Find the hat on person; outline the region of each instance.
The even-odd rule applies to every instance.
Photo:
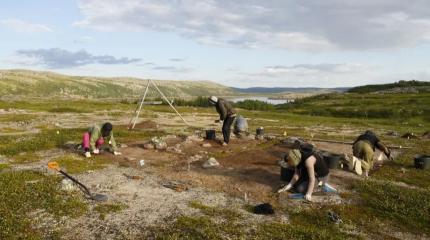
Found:
[[[217,103],[218,102],[218,98],[215,96],[210,96],[209,101],[214,102],[212,103]]]

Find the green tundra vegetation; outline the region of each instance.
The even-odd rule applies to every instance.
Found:
[[[199,214],[182,216],[167,220],[166,225],[149,228],[147,233],[143,233],[142,239],[338,239],[393,239],[386,231],[402,232],[426,237],[430,236],[430,172],[413,168],[413,158],[417,153],[430,154],[430,141],[426,139],[405,139],[386,135],[387,131],[396,131],[402,134],[410,131],[418,136],[429,130],[430,116],[430,93],[425,91],[404,93],[384,92],[379,87],[365,90],[321,95],[302,99],[283,105],[274,105],[252,100],[247,100],[235,104],[240,114],[248,118],[251,130],[264,125],[266,133],[281,134],[286,131],[287,135],[309,138],[311,133],[317,138],[351,141],[357,136],[340,134],[338,129],[354,129],[357,133],[372,128],[387,144],[407,146],[394,162],[387,163],[366,181],[352,180],[347,185],[350,193],[341,196],[352,204],[334,205],[315,205],[304,208],[283,208],[276,205],[276,212],[288,216],[288,223],[271,219],[258,224],[247,222],[246,212],[240,211],[234,206],[225,208],[205,205],[196,201],[189,202],[189,207],[194,208]],[[35,215],[41,211],[55,219],[74,218],[94,212],[102,220],[110,213],[120,212],[128,207],[121,203],[99,204],[92,208],[81,194],[69,194],[58,189],[60,177],[26,170],[15,170],[20,166],[40,161],[40,152],[52,149],[64,149],[69,141],[79,141],[85,128],[60,128],[53,126],[40,126],[37,132],[20,135],[7,134],[0,137],[0,158],[6,158],[10,161],[0,163],[0,239],[61,239],[62,234],[60,228],[53,231],[33,228]],[[44,117],[39,113],[61,115],[73,114],[77,115],[102,112],[113,118],[129,116],[136,106],[135,101],[124,100],[68,99],[45,100],[39,99],[4,100],[0,101],[0,109],[25,110],[25,113],[16,112],[0,114],[0,124],[37,121]],[[90,170],[96,171],[112,163],[108,158],[96,157],[91,162],[76,156],[67,154],[54,159],[71,172],[77,174]],[[115,133],[118,142],[122,143],[175,133],[164,130],[142,129],[131,132],[124,126],[116,126]],[[202,115],[215,114],[214,109],[209,108],[204,92],[201,97],[191,100],[174,100],[180,113]],[[172,112],[168,105],[144,106],[146,117],[155,119],[160,112]],[[327,219],[327,211],[333,211],[340,215],[344,223],[337,225]],[[257,146],[263,149],[276,142],[272,141]],[[246,209],[250,206],[238,206]]]

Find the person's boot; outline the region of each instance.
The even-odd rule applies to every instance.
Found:
[[[85,157],[88,158],[90,158],[91,157],[91,153],[88,151],[85,152]]]

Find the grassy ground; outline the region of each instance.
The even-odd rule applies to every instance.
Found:
[[[371,180],[363,182],[356,182],[350,187],[359,194],[351,195],[355,204],[339,205],[313,205],[303,208],[297,208],[275,209],[278,215],[284,215],[289,216],[289,224],[276,221],[267,221],[263,223],[248,223],[245,215],[230,207],[219,207],[207,206],[195,201],[189,202],[190,206],[200,210],[200,214],[193,216],[180,216],[167,227],[162,227],[151,229],[151,237],[158,239],[270,239],[395,239],[395,232],[408,232],[412,234],[430,234],[430,193],[425,190],[408,189],[390,184],[382,184]],[[343,220],[338,224],[333,222],[328,215],[329,211],[336,214]],[[248,211],[253,208],[248,206]]]
[[[352,95],[323,98],[315,98],[286,110],[270,111],[251,111],[240,109],[239,113],[250,119],[250,130],[262,125],[268,133],[282,134],[285,130],[288,136],[309,137],[351,141],[356,137],[356,133],[343,133],[342,130],[354,130],[358,133],[368,129],[375,130],[383,141],[391,145],[410,146],[394,162],[386,164],[371,177],[383,181],[352,182],[349,187],[353,194],[344,197],[351,200],[351,204],[341,205],[316,205],[302,209],[276,209],[277,213],[289,215],[289,223],[284,223],[274,220],[258,224],[246,222],[246,216],[239,211],[229,208],[206,206],[198,202],[190,202],[190,206],[198,210],[199,214],[192,216],[181,216],[171,221],[168,226],[161,226],[153,229],[149,236],[161,239],[305,239],[386,239],[393,238],[388,231],[430,235],[430,171],[413,169],[413,158],[416,153],[430,154],[430,140],[414,139],[409,140],[385,135],[387,131],[392,130],[400,133],[411,132],[419,135],[428,130],[429,122],[428,117],[429,95],[420,95],[388,96],[393,101],[393,109],[403,106],[410,106],[409,113],[402,117],[389,113],[385,116],[367,115],[368,117],[332,114],[312,114],[314,108],[332,109],[348,112],[354,108],[360,109],[367,105],[375,109],[385,107],[384,95],[372,95],[364,97]],[[0,154],[9,158],[10,162],[0,164],[0,239],[33,239],[50,238],[54,239],[59,236],[55,231],[46,235],[43,229],[34,229],[30,213],[40,210],[57,218],[63,216],[76,217],[85,213],[88,207],[80,195],[66,194],[57,189],[60,178],[27,171],[10,171],[11,166],[40,160],[39,151],[57,148],[66,148],[65,144],[70,141],[79,143],[85,128],[56,129],[48,127],[35,134],[6,136],[0,137]],[[60,101],[45,102],[16,102],[0,101],[0,108],[10,108],[36,111],[53,112],[58,114],[90,112],[107,110],[110,117],[120,117],[128,111],[134,110],[135,105],[127,103],[110,103],[94,101]],[[79,173],[102,168],[109,164],[103,157],[97,157],[89,161],[72,154],[59,157],[55,160],[70,173]],[[148,139],[154,136],[169,134],[169,132],[146,129],[128,131],[125,126],[115,126],[115,137],[119,143]],[[0,122],[33,121],[39,120],[32,114],[13,113],[0,115]],[[126,207],[120,203],[109,205],[100,205],[94,209],[103,220],[108,214],[120,211]],[[179,107],[180,113],[217,114],[213,108],[197,108]],[[172,112],[168,106],[145,106],[148,116],[154,116],[158,112]],[[327,211],[333,211],[340,215],[344,223],[339,225],[330,222],[327,217]],[[406,187],[391,184],[388,181],[403,182],[410,186]],[[347,105],[352,108],[343,109]]]
[[[83,201],[81,195],[69,194],[65,194],[57,189],[60,178],[53,176],[47,176],[40,173],[25,171],[9,171],[0,173],[0,214],[1,218],[0,225],[0,239],[39,239],[56,238],[55,233],[57,229],[45,229],[48,233],[44,232],[44,229],[35,229],[32,223],[35,220],[31,213],[41,210],[43,214],[47,214],[57,219],[63,216],[74,217],[80,216],[86,212],[87,206]]]

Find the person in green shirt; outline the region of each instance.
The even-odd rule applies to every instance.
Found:
[[[84,133],[83,138],[82,146],[85,152],[85,156],[89,158],[91,155],[90,150],[95,154],[99,154],[101,146],[107,141],[111,147],[111,150],[114,155],[122,155],[118,150],[112,131],[113,127],[111,123],[107,122],[100,125],[96,125],[88,129],[88,131]]]

